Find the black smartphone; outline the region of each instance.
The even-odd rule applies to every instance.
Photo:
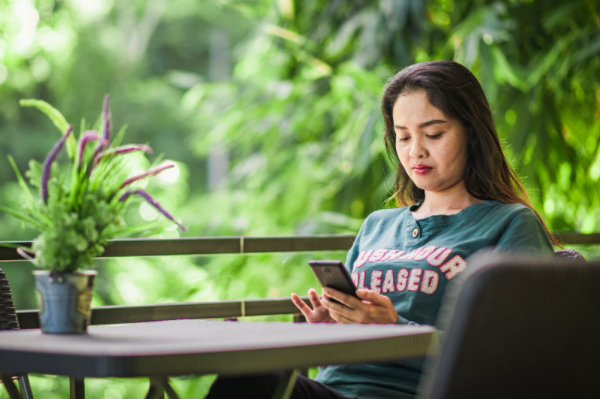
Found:
[[[309,264],[317,278],[323,287],[327,287],[335,289],[344,293],[358,298],[356,291],[356,287],[352,281],[350,276],[347,270],[341,261],[325,260],[310,260]],[[333,298],[329,298],[334,302],[340,303]]]

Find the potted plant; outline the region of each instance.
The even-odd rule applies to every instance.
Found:
[[[89,322],[93,283],[96,272],[92,270],[93,258],[102,255],[109,240],[119,235],[141,230],[140,225],[129,229],[124,224],[121,215],[128,201],[135,196],[141,197],[159,212],[175,223],[185,232],[185,227],[178,222],[145,191],[139,187],[139,182],[175,166],[171,161],[152,167],[146,172],[132,176],[130,161],[135,153],[151,153],[150,146],[135,144],[120,146],[125,130],[121,130],[111,142],[110,129],[109,99],[106,95],[98,129],[81,131],[76,140],[72,128],[58,111],[45,102],[38,100],[22,100],[20,105],[36,107],[45,113],[61,131],[62,137],[54,146],[42,164],[31,159],[27,175],[31,185],[40,191],[38,200],[34,197],[11,156],[9,160],[16,174],[25,199],[22,209],[18,210],[0,206],[0,210],[39,230],[40,234],[33,242],[31,247],[14,246],[19,254],[44,270],[34,271],[40,309],[39,317],[42,331],[46,333],[85,333]],[[66,165],[59,165],[56,158],[66,144],[70,162]]]

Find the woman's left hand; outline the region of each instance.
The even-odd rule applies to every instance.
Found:
[[[370,323],[383,324],[392,324],[396,323],[398,315],[389,297],[380,294],[370,290],[359,289],[356,292],[360,299],[351,296],[331,288],[323,288],[323,298],[322,303],[329,311],[331,317],[335,320],[341,323],[359,323],[366,324]],[[333,298],[339,301],[340,305],[328,299]]]

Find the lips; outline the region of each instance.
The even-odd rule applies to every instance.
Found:
[[[417,165],[413,165],[412,168],[417,174],[425,174],[431,171],[433,168],[427,165],[421,164],[415,164]]]

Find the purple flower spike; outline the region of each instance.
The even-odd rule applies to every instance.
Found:
[[[109,103],[109,95],[105,95],[104,104],[103,108],[101,126],[102,124],[102,136],[107,144],[102,144],[105,142],[100,141],[94,150],[93,159],[95,159],[98,154],[105,148],[108,146],[110,131],[110,126]]]
[[[186,230],[182,224],[178,222],[156,201],[145,191],[140,189],[136,190],[128,190],[119,198],[119,202],[124,202],[129,196],[134,195],[138,195],[143,198],[159,212],[161,213],[170,220],[177,224],[184,233]]]
[[[148,176],[154,176],[167,169],[174,167],[176,165],[173,163],[169,163],[165,164],[149,170],[141,174],[131,177],[125,180],[121,187],[122,188],[123,188],[130,184],[134,182],[142,179]]]
[[[93,164],[92,169],[106,156],[112,156],[121,154],[130,153],[136,151],[144,151],[148,153],[152,153],[152,148],[146,145],[133,144],[135,145],[129,145],[117,147],[104,151],[100,153],[95,156]]]
[[[42,199],[46,204],[48,195],[48,182],[50,174],[52,164],[55,159],[62,148],[66,140],[70,135],[72,131],[72,125],[69,125],[68,129],[61,139],[56,143],[46,158],[43,164],[42,172],[41,187],[41,193]]]
[[[83,134],[80,140],[78,154],[78,166],[80,168],[84,149],[88,141],[99,141],[99,146],[104,147],[108,146],[108,140],[99,136],[97,131],[87,131],[83,133]]]
[[[109,140],[110,130],[110,126],[109,105],[109,95],[105,95],[103,114],[102,118],[103,134],[103,138],[108,141]]]

